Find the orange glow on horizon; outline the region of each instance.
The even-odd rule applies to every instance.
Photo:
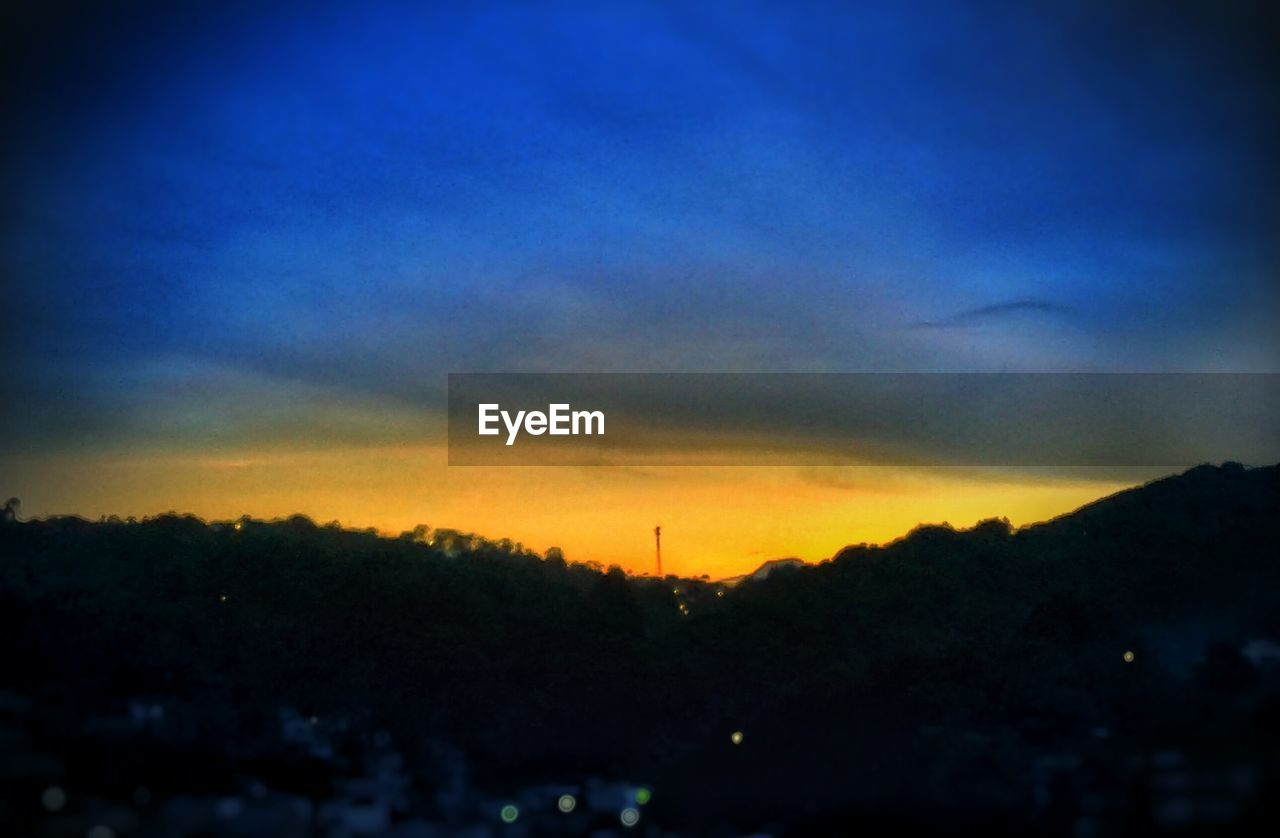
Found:
[[[1068,478],[1004,472],[864,467],[601,467],[449,468],[442,446],[418,446],[192,456],[179,455],[64,457],[14,461],[6,469],[26,517],[76,513],[92,520],[107,514],[144,517],[170,510],[193,513],[207,520],[230,520],[245,514],[270,520],[301,512],[319,523],[335,520],[348,527],[374,527],[391,536],[421,523],[518,541],[539,552],[558,545],[569,560],[617,564],[634,573],[649,573],[653,564],[653,524],[662,521],[664,570],[677,575],[723,577],[751,571],[768,559],[795,556],[812,562],[828,558],[848,544],[889,542],[921,523],[947,522],[962,528],[988,517],[1007,517],[1016,525],[1045,520],[1150,477],[1121,481],[1085,476]]]

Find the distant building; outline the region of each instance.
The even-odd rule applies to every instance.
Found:
[[[1271,640],[1259,638],[1249,641],[1240,649],[1241,655],[1249,661],[1255,668],[1262,669],[1272,667],[1280,667],[1280,646]]]

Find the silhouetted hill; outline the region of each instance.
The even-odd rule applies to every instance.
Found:
[[[752,572],[719,580],[723,584],[731,586],[739,584],[748,579],[762,581],[777,571],[787,571],[801,567],[806,563],[801,559],[792,557],[771,559],[764,562]]]
[[[1240,654],[1249,641],[1280,638],[1280,565],[1276,560],[1280,468],[1203,467],[1098,501],[1052,522],[1016,530],[996,519],[964,531],[928,525],[884,547],[848,547],[831,560],[727,587],[695,580],[651,580],[535,555],[513,544],[423,528],[396,539],[293,520],[213,525],[173,514],[136,523],[65,518],[0,525],[0,690],[32,701],[5,718],[31,754],[55,755],[60,778],[110,800],[145,782],[155,796],[232,791],[245,775],[322,800],[351,762],[325,762],[308,775],[277,752],[281,708],[319,719],[342,719],[348,739],[387,730],[411,767],[412,813],[434,820],[461,817],[439,803],[441,749],[462,755],[469,783],[492,794],[598,776],[646,783],[654,792],[644,816],[668,827],[843,831],[851,824],[1009,832],[1072,831],[1083,817],[1100,828],[1205,827],[1202,796],[1215,826],[1254,827],[1274,819],[1280,745],[1280,682],[1267,661]],[[153,740],[102,735],[97,721],[142,696],[185,719],[174,751]],[[35,787],[48,781],[35,758],[17,761],[18,787]],[[29,798],[5,803],[15,822],[37,824]],[[1179,767],[1178,792],[1161,774],[1172,759]]]

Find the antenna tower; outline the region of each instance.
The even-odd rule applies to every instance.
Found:
[[[656,552],[656,577],[662,578],[661,536],[661,527],[656,525],[654,529]]]

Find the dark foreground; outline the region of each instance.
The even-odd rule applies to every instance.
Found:
[[[929,526],[886,548],[849,547],[829,562],[730,587],[699,580],[648,580],[445,531],[418,530],[395,540],[292,520],[216,525],[173,515],[137,522],[60,519],[0,525],[0,820],[13,835],[148,835],[545,834],[557,832],[847,834],[867,829],[993,835],[1265,832],[1280,822],[1280,569],[1277,547],[1280,469],[1203,468],[1101,501],[1053,522],[1017,531],[996,520],[964,532]]]

